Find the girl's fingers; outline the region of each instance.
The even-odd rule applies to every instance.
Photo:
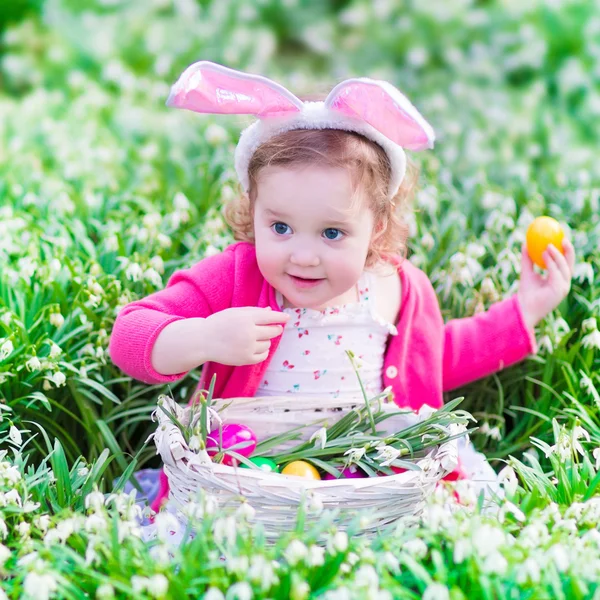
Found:
[[[257,364],[261,362],[262,362],[268,358],[268,351],[260,354],[254,354],[253,359],[253,363],[251,364]]]
[[[570,240],[565,238],[563,241],[563,248],[565,257],[571,273],[573,272],[575,264],[575,250],[573,245]]]
[[[548,252],[550,252],[557,266],[565,281],[570,281],[572,277],[572,271],[569,267],[566,257],[553,245],[548,245]]]
[[[521,251],[521,280],[529,279],[535,274],[533,268],[533,262],[530,257],[525,244],[523,244]]]
[[[563,278],[562,274],[558,266],[553,254],[549,248],[542,255],[544,260],[546,264],[547,276],[548,281],[553,287],[557,285]]]
[[[257,325],[257,341],[262,341],[269,340],[280,335],[283,331],[283,327],[280,325]]]
[[[254,354],[261,354],[261,355],[266,352],[268,353],[270,349],[271,345],[270,341],[261,341],[257,342]]]

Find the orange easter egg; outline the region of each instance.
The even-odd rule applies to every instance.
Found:
[[[533,262],[542,268],[546,269],[546,265],[542,255],[547,248],[549,244],[553,244],[562,254],[563,252],[562,244],[564,236],[564,232],[557,220],[547,216],[542,216],[535,219],[530,225],[526,234],[526,245],[528,253]]]
[[[285,475],[290,475],[307,478],[307,479],[320,480],[321,478],[319,473],[314,466],[307,462],[298,460],[290,463],[284,467],[281,473]]]

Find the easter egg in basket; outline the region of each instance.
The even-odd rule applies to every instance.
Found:
[[[221,447],[224,453],[222,464],[231,466],[239,462],[232,456],[226,453],[230,449],[245,457],[250,457],[256,447],[257,440],[253,431],[245,425],[234,423],[222,425],[222,433],[218,428],[214,429],[208,434],[207,439],[206,448],[208,455],[212,457],[218,454]]]
[[[298,460],[289,463],[282,469],[281,473],[285,475],[290,475],[316,480],[320,480],[321,478],[319,473],[313,465],[304,461]]]
[[[248,459],[256,466],[261,470],[266,472],[279,473],[279,469],[276,463],[272,460],[266,457],[252,457]],[[249,469],[249,467],[245,464],[241,464],[240,467]]]

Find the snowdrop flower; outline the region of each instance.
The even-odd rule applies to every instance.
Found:
[[[298,573],[292,573],[292,579],[290,593],[290,600],[304,600],[309,597],[310,591],[311,591],[310,586],[306,581],[304,581]]]
[[[325,554],[325,550],[323,547],[315,545],[311,545],[308,550],[308,553],[306,559],[306,564],[309,566],[315,567],[323,565],[325,560],[324,556]]]
[[[203,600],[225,600],[225,596],[224,595],[218,588],[212,587],[207,590],[203,597]]]
[[[562,573],[568,570],[570,563],[569,555],[566,548],[562,544],[558,543],[553,545],[548,551],[547,554],[551,557],[555,564],[558,571]]]
[[[56,371],[58,372],[54,372],[51,376],[45,378],[46,381],[51,381],[55,386],[57,388],[64,386],[66,383],[66,377],[63,373]]]
[[[348,450],[344,453],[344,456],[349,455],[348,461],[351,463],[357,463],[361,460],[364,455],[366,451],[364,447],[360,448],[352,448]]]
[[[426,251],[430,251],[434,248],[435,244],[435,240],[432,235],[428,232],[422,236],[422,237],[420,241],[421,244]]]
[[[495,552],[486,557],[481,567],[483,572],[488,574],[492,574],[503,575],[506,571],[508,567],[508,562],[500,552]]]
[[[143,275],[142,269],[140,265],[132,262],[127,266],[125,274],[127,279],[133,282],[137,282],[141,280]]]
[[[600,349],[600,332],[596,329],[585,336],[582,340],[582,346],[585,348]]]
[[[516,574],[516,579],[519,584],[532,583],[539,583],[541,576],[540,562],[531,556],[522,563]]]
[[[290,566],[294,566],[307,557],[308,551],[307,547],[299,540],[295,539],[289,544],[284,553],[286,559]]]
[[[467,558],[472,555],[472,546],[470,541],[464,538],[461,538],[455,542],[454,548],[453,557],[455,563],[460,564]]]
[[[379,587],[379,578],[375,569],[371,564],[365,564],[360,566],[358,570],[355,575],[355,584],[360,588],[365,588],[370,589]]]
[[[2,339],[0,347],[0,361],[5,360],[14,350],[13,342],[9,339]]]
[[[591,377],[582,371],[580,369],[581,375],[580,384],[580,388],[586,391],[590,395],[594,395],[598,393],[596,389],[593,381]]]
[[[582,331],[585,332],[592,332],[597,330],[597,322],[595,317],[591,317],[587,319],[585,319],[582,323]]]
[[[24,581],[23,590],[26,595],[37,600],[49,600],[58,589],[58,585],[56,575],[50,571],[42,574],[35,572],[31,572],[27,574]]]
[[[594,271],[593,267],[590,263],[586,262],[577,263],[574,268],[573,275],[574,279],[581,283],[587,280],[589,285],[592,285],[594,280]]]
[[[11,556],[11,552],[7,547],[2,544],[0,544],[0,570],[1,570],[6,562]]]
[[[53,359],[59,357],[62,353],[63,352],[61,348],[55,342],[51,341],[50,342],[50,350],[49,357]]]
[[[168,579],[162,574],[156,574],[148,578],[134,575],[131,580],[133,590],[137,593],[142,593],[146,590],[150,596],[154,598],[163,598],[166,594],[168,590]]]
[[[242,519],[247,521],[251,521],[255,518],[256,510],[246,501],[240,503],[240,505],[236,511],[236,515]]]
[[[115,596],[114,588],[108,583],[104,583],[99,586],[96,591],[96,600],[112,600]]]
[[[518,480],[516,474],[514,470],[511,466],[507,465],[499,472],[498,477],[498,483],[504,486],[505,491],[509,496],[513,496],[517,490],[518,484]]]
[[[423,540],[419,538],[415,538],[410,540],[404,544],[403,549],[404,551],[418,559],[422,559],[426,557],[428,550],[427,546]]]
[[[501,523],[505,522],[506,514],[512,514],[518,522],[524,522],[526,518],[525,515],[516,505],[509,501],[505,501],[502,505],[498,515],[498,519]]]
[[[9,432],[9,438],[13,444],[17,446],[21,446],[22,444],[22,437],[20,432],[14,425],[10,427]]]
[[[321,427],[321,428],[314,432],[309,439],[309,441],[315,441],[315,446],[320,445],[321,449],[323,449],[327,442],[327,430],[325,427]]]
[[[214,524],[213,528],[215,539],[218,544],[226,543],[227,545],[232,546],[235,542],[237,535],[237,525],[234,517],[229,517],[217,519]]]
[[[65,320],[61,313],[55,313],[57,312],[50,314],[50,324],[57,328],[59,328],[64,324],[64,320]]]
[[[595,448],[592,452],[592,454],[595,460],[595,468],[597,471],[600,467],[600,446],[599,448]]]
[[[225,600],[250,600],[253,598],[253,594],[251,586],[245,581],[236,583],[229,587],[225,596]]]
[[[26,361],[26,366],[27,370],[31,372],[33,371],[37,371],[41,370],[42,366],[40,361],[38,357],[34,356],[32,357]]]
[[[475,550],[482,558],[490,555],[497,551],[499,547],[505,543],[505,533],[499,528],[488,524],[484,524],[476,529],[472,537],[473,545]]]
[[[440,583],[434,582],[428,585],[422,597],[422,600],[450,600],[450,596],[448,588],[444,585]]]
[[[401,450],[395,448],[391,446],[383,445],[378,448],[379,454],[373,458],[375,459],[373,460],[380,461],[381,466],[387,466],[391,464],[394,460],[400,456]]]
[[[348,547],[348,537],[346,532],[341,531],[337,531],[334,535],[330,536],[327,542],[327,549],[330,554],[342,553],[346,551]]]

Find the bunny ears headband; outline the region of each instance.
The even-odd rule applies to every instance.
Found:
[[[390,200],[397,192],[406,172],[406,156],[403,149],[418,150],[432,147],[435,136],[432,128],[405,96],[392,85],[384,81],[365,78],[349,79],[337,85],[329,94],[324,102],[303,102],[284,87],[267,78],[238,71],[207,61],[199,61],[189,66],[173,85],[166,106],[188,109],[196,112],[216,114],[246,114],[255,116],[259,119],[243,131],[235,151],[235,166],[238,177],[245,191],[249,191],[248,165],[253,154],[262,143],[283,132],[300,129],[337,129],[356,132],[379,144],[389,157],[392,173],[388,193]]]

